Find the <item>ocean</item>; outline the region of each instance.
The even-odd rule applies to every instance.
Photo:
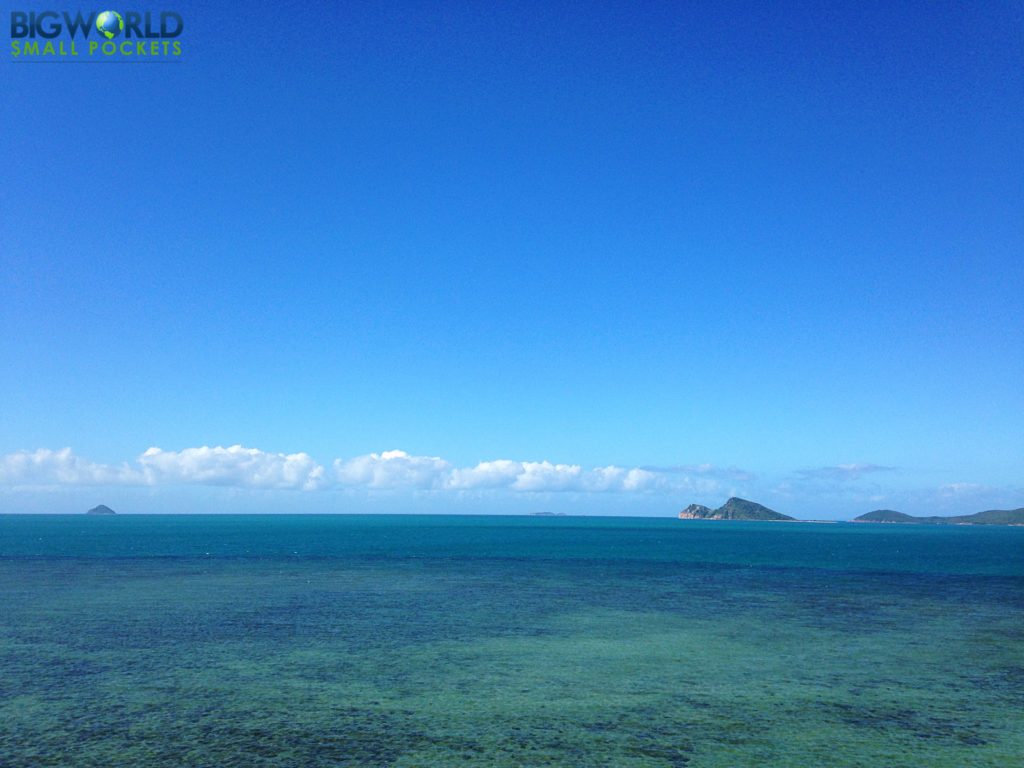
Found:
[[[190,515],[113,517],[0,515],[0,767],[53,766],[312,766],[596,766],[633,767],[843,766],[1007,768],[1024,765],[1024,528],[692,521],[599,517]]]

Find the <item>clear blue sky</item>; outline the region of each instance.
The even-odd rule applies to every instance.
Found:
[[[368,508],[592,509],[633,514],[671,514],[690,501],[718,504],[735,491],[799,515],[845,516],[881,506],[955,512],[1024,504],[1024,11],[1020,3],[497,3],[167,3],[185,18],[183,62],[175,65],[43,66],[2,62],[0,232],[0,450],[9,464],[0,497],[4,511],[78,511],[82,500],[114,498],[151,512],[185,497],[198,507],[223,505],[234,481],[199,471],[105,489],[12,467],[20,454],[71,448],[76,461],[135,468],[147,447],[173,452],[237,444],[272,454],[308,453],[328,478],[317,491],[258,492],[242,479],[246,503],[295,509]],[[394,449],[468,469],[493,460],[644,469],[672,482],[648,492],[490,488],[473,501],[424,481],[419,492],[385,504],[357,480],[336,488],[333,462]]]

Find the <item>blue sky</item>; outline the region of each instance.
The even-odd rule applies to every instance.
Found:
[[[1020,3],[719,3],[312,3],[170,4],[185,20],[182,63],[171,65],[46,66],[3,62],[0,216],[0,401],[1,511],[73,511],[111,498],[130,511],[559,511],[662,515],[696,501],[716,506],[734,492],[801,516],[848,517],[883,505],[918,514],[1024,505],[1024,57]]]

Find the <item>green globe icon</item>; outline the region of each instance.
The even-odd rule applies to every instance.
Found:
[[[97,16],[95,24],[98,31],[108,39],[112,39],[124,30],[125,25],[122,16],[118,13],[114,11],[104,11]]]

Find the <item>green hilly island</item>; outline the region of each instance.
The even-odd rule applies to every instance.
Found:
[[[966,515],[954,516],[914,516],[889,509],[876,510],[854,518],[852,522],[865,523],[937,524],[954,525],[1024,525],[1024,508],[1009,510],[988,510]],[[701,504],[691,504],[678,514],[678,519],[707,520],[786,521],[796,521],[795,518],[782,514],[755,502],[734,497],[715,510]]]
[[[681,519],[731,520],[778,521],[794,521],[795,518],[779,513],[755,502],[733,497],[728,500],[724,505],[714,510],[700,504],[691,504],[677,516]]]
[[[916,517],[892,510],[876,510],[854,518],[853,522],[874,523],[940,524],[977,525],[1024,525],[1024,507],[1012,510],[988,510],[968,515],[954,516],[934,516]]]

